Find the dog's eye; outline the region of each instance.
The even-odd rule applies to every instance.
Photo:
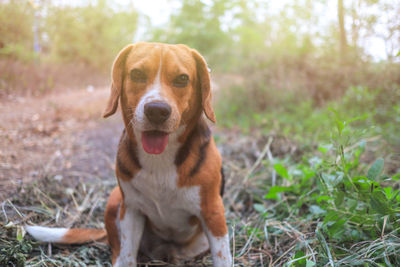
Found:
[[[130,74],[130,76],[131,80],[135,82],[142,83],[146,82],[147,80],[146,74],[142,71],[138,69],[133,69]]]
[[[188,75],[184,74],[180,74],[182,75],[177,76],[174,80],[173,82],[174,86],[179,87],[186,87],[189,81],[189,79]]]

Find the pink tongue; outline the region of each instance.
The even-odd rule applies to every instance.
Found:
[[[144,131],[146,132],[142,132],[142,144],[143,148],[147,153],[152,154],[159,154],[163,152],[168,142],[168,134],[160,131]]]

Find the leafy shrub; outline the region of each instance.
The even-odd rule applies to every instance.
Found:
[[[32,28],[34,17],[34,10],[31,4],[27,1],[21,1],[21,3],[11,1],[8,3],[0,3],[0,57],[3,57],[17,59],[25,61],[29,61],[34,58],[33,47],[33,33]]]
[[[317,150],[297,163],[292,163],[288,160],[276,160],[273,165],[273,169],[280,179],[267,190],[267,194],[254,196],[257,200],[253,207],[260,215],[260,219],[265,220],[266,228],[252,227],[249,234],[261,233],[256,238],[262,243],[264,239],[268,243],[277,242],[267,237],[282,235],[282,229],[267,223],[272,220],[277,220],[290,225],[298,225],[297,231],[313,231],[314,235],[299,243],[292,252],[292,260],[288,262],[287,266],[322,266],[326,264],[332,266],[372,264],[376,266],[398,266],[400,262],[400,241],[398,237],[400,229],[400,173],[385,174],[384,159],[378,158],[368,166],[361,159],[366,150],[366,143],[362,137],[365,131],[355,129],[350,127],[360,119],[360,117],[344,121],[337,111],[333,111],[333,117],[330,121],[332,134],[330,144],[324,145],[319,145]],[[265,168],[271,167],[270,162],[265,162]],[[272,205],[274,208],[264,208]]]

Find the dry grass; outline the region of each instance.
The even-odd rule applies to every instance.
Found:
[[[48,226],[104,228],[103,214],[108,194],[115,185],[115,180],[112,176],[100,179],[88,173],[76,173],[71,172],[60,179],[60,175],[42,172],[42,177],[36,181],[21,185],[14,195],[10,195],[2,203],[1,222],[1,248],[5,253],[7,259],[0,257],[0,262],[9,262],[17,265],[25,255],[27,266],[105,266],[110,265],[110,255],[108,247],[102,244],[90,244],[83,246],[63,246],[47,244],[40,245],[33,241],[27,236],[18,242],[19,235],[23,235],[22,225],[30,223]],[[226,193],[224,198],[235,257],[235,266],[278,266],[290,259],[292,249],[300,243],[305,243],[312,233],[312,225],[308,225],[303,222],[298,222],[294,224],[271,219],[266,220],[253,208],[255,191],[259,191],[259,183],[265,183],[266,179],[272,179],[273,171],[260,176],[259,171],[263,166],[260,161],[281,151],[270,151],[281,141],[278,137],[265,139],[267,144],[262,146],[249,137],[229,136],[229,133],[218,132],[218,138],[226,139],[220,142],[220,149],[223,154],[227,178]],[[190,262],[183,263],[183,266],[212,266],[212,261],[209,254],[204,257]],[[175,266],[165,263],[152,261],[151,266]],[[263,233],[256,232],[256,227],[265,229]],[[274,206],[270,206],[268,210],[273,212]],[[228,140],[235,138],[234,145]],[[140,266],[149,266],[148,261]],[[267,229],[275,229],[269,233]],[[308,252],[313,253],[311,247]],[[107,159],[112,162],[114,158]],[[291,149],[296,152],[296,147]]]
[[[2,255],[0,263],[19,266],[25,257],[27,266],[105,266],[110,265],[110,255],[108,247],[102,244],[90,244],[83,246],[63,246],[47,244],[38,244],[26,236],[21,239],[24,234],[22,224],[38,224],[46,226],[77,227],[85,227],[104,228],[103,214],[108,194],[116,183],[112,173],[113,154],[103,156],[110,165],[103,165],[104,170],[99,170],[110,175],[101,177],[89,172],[75,170],[76,166],[66,170],[62,168],[58,161],[50,161],[38,171],[39,175],[35,180],[20,184],[12,195],[8,194],[6,199],[2,201],[0,217],[2,222],[0,230]],[[261,160],[283,152],[276,150],[278,146],[286,148],[292,146],[288,151],[296,151],[294,144],[278,145],[284,139],[238,137],[236,133],[230,134],[226,132],[217,131],[220,147],[223,154],[227,178],[225,201],[234,254],[236,254],[235,264],[242,266],[263,266],[268,265],[275,266],[290,259],[290,252],[297,243],[305,240],[308,235],[309,227],[304,228],[300,222],[295,225],[275,220],[265,220],[254,210],[252,197],[256,195],[253,191],[260,191],[258,183],[264,183],[266,179],[272,179],[273,172],[256,177],[262,167]],[[211,266],[212,262],[210,255],[206,256],[191,262],[182,263],[186,266]],[[256,226],[263,227],[267,238],[260,237],[260,233],[251,230]],[[90,146],[81,153],[87,153],[101,143],[94,141],[95,147]],[[168,266],[168,264],[160,262],[152,262],[152,266]],[[280,233],[267,233],[266,228],[278,229]],[[275,240],[271,244],[264,240]],[[151,263],[143,263],[143,267]],[[269,210],[274,210],[272,205]]]
[[[101,72],[81,63],[58,64],[52,63],[35,62],[31,63],[22,62],[15,60],[2,58],[0,61],[0,98],[17,95],[30,96],[39,96],[51,92],[65,90],[65,88],[77,89],[83,86],[101,86],[109,82],[109,77],[108,72]]]

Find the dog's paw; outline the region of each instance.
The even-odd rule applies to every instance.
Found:
[[[118,257],[113,267],[135,267],[137,266],[136,259],[132,257]]]

